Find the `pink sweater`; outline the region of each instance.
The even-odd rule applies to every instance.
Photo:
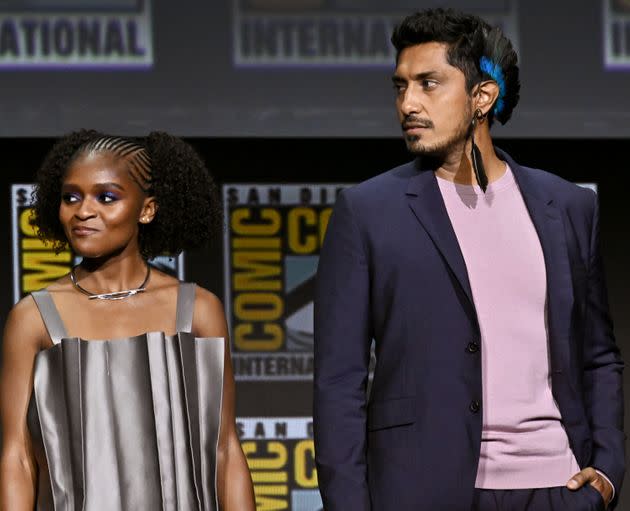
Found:
[[[483,388],[483,425],[481,450],[476,482],[476,488],[493,489],[514,489],[564,486],[570,477],[580,470],[569,444],[558,407],[551,393],[546,316],[546,270],[540,242],[512,172],[508,167],[505,174],[490,185],[485,196],[478,186],[460,185],[438,178],[439,187],[465,260],[481,331],[482,380]]]

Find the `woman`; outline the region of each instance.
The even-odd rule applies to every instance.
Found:
[[[81,131],[65,137],[54,147],[38,173],[33,218],[42,238],[52,241],[59,250],[68,243],[83,261],[68,275],[19,302],[10,312],[4,331],[0,394],[3,441],[0,462],[0,507],[2,511],[41,510],[217,510],[255,510],[252,483],[235,428],[234,390],[225,317],[220,301],[209,291],[177,280],[148,266],[147,259],[161,254],[176,254],[205,242],[221,219],[213,181],[198,156],[183,141],[162,133],[153,133],[144,141],[108,136],[92,131]]]

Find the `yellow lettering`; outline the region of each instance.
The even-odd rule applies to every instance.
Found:
[[[287,499],[283,500],[271,498],[260,495],[260,493],[256,493],[256,489],[255,487],[256,499],[256,507],[257,511],[272,511],[288,509],[288,503]]]
[[[288,485],[265,485],[263,486],[255,486],[254,491],[256,495],[266,495],[279,496],[288,494]]]
[[[252,477],[253,484],[260,483],[284,483],[288,482],[288,475],[286,472],[268,471],[255,471],[251,473]]]
[[[23,250],[46,250],[51,251],[51,246],[42,240],[38,238],[23,238],[21,244]]]
[[[313,227],[317,225],[317,216],[313,208],[298,207],[291,210],[288,215],[287,226],[288,224],[288,240],[289,248],[294,252],[300,254],[309,254],[316,251],[318,243],[317,236],[312,234],[305,234],[307,226]]]
[[[278,295],[270,293],[241,293],[236,298],[234,302],[235,314],[238,318],[247,321],[268,321],[277,320],[281,316],[284,309],[284,305],[282,300]]]
[[[232,240],[232,245],[233,249],[274,249],[281,250],[281,242],[280,238],[275,237],[239,237]]]
[[[279,442],[272,441],[258,443],[254,441],[245,441],[242,445],[252,477],[256,499],[257,510],[279,510],[288,509],[288,476],[286,470],[288,459],[288,454],[286,446]]]
[[[248,351],[273,351],[277,350],[282,346],[284,331],[280,325],[273,323],[264,324],[258,323],[241,323],[236,326],[234,332],[234,341],[235,345],[239,350]],[[259,327],[255,333],[254,325]]]
[[[37,235],[36,227],[31,223],[33,208],[26,208],[20,215],[19,223],[21,232],[28,237],[36,237]]]
[[[294,468],[295,472],[295,480],[298,485],[304,488],[317,488],[318,482],[317,477],[317,473],[314,467],[314,459],[315,453],[313,440],[302,440],[295,445],[295,464]]]
[[[238,208],[233,211],[231,215],[231,229],[236,233],[240,235],[255,236],[271,236],[275,234],[279,231],[281,224],[281,218],[280,214],[276,209],[266,208],[260,209],[260,217],[263,222],[252,221],[252,209],[248,208]]]
[[[52,281],[57,279],[67,274],[70,269],[71,254],[68,250],[57,255],[53,252],[24,252],[22,256],[22,266],[24,273],[22,280],[22,291],[26,293],[40,289],[44,287]],[[34,273],[26,273],[26,271],[31,271]]]
[[[242,444],[243,451],[247,459],[250,470],[277,470],[285,467],[288,460],[288,453],[285,445],[280,442],[274,441],[264,442],[260,444],[254,441],[249,441]],[[260,445],[266,447],[266,452],[261,453],[257,450]],[[268,456],[261,456],[261,454],[268,454]]]
[[[238,251],[233,253],[233,268],[236,272],[233,277],[234,281],[234,288],[236,291],[245,290],[269,290],[280,291],[282,287],[282,283],[278,277],[281,275],[281,253],[278,251]]]

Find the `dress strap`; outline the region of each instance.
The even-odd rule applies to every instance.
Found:
[[[195,294],[195,283],[180,282],[179,287],[177,300],[176,323],[176,332],[191,332],[192,328]]]
[[[58,344],[63,338],[67,337],[67,335],[65,327],[50,293],[45,289],[37,291],[31,293],[31,294],[38,308],[43,321],[53,344]]]

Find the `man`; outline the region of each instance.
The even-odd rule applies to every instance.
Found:
[[[543,171],[523,167],[491,144],[490,125],[495,120],[506,123],[518,101],[519,87],[517,57],[507,37],[476,17],[438,8],[407,17],[391,37],[398,54],[395,73],[396,105],[407,145],[417,159],[341,193],[331,217],[319,264],[315,308],[315,374],[314,407],[316,457],[320,487],[326,511],[396,510],[507,511],[602,509],[615,506],[624,471],[622,365],[610,322],[599,247],[597,198],[595,194]],[[365,401],[371,343],[374,338],[377,359],[369,401]]]

